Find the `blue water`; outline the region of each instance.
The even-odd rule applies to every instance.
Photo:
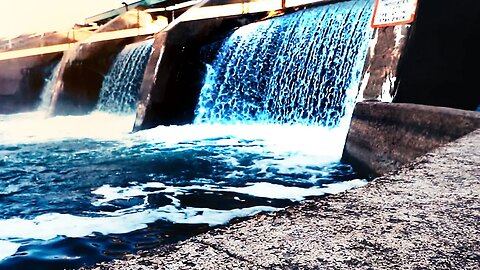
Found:
[[[195,124],[180,126],[163,126],[135,133],[130,132],[135,116],[131,109],[132,99],[123,99],[119,110],[102,108],[124,91],[135,97],[139,84],[131,89],[105,87],[117,84],[116,80],[138,82],[142,73],[114,71],[128,57],[142,63],[148,47],[136,46],[118,56],[110,74],[123,74],[107,78],[97,110],[89,115],[46,117],[45,111],[0,116],[0,269],[53,269],[74,268],[120,257],[125,254],[177,241],[240,218],[277,210],[310,197],[336,193],[366,184],[366,180],[348,165],[340,162],[351,113],[355,101],[368,39],[368,21],[371,15],[371,6],[358,1],[317,8],[239,28],[223,44],[212,63],[199,99]]]
[[[162,127],[134,134],[128,132],[132,118],[99,113],[86,116],[45,118],[35,113],[0,117],[0,136],[2,143],[0,147],[0,254],[11,255],[0,262],[0,269],[38,269],[60,269],[65,266],[74,267],[114,258],[124,253],[157,246],[170,241],[178,240],[204,230],[210,226],[222,225],[234,218],[248,216],[263,211],[274,211],[307,197],[333,193],[365,184],[350,166],[339,163],[343,142],[344,130],[330,130],[320,127],[293,127],[277,125],[194,125]],[[84,130],[89,125],[95,132]],[[35,129],[44,128],[42,133]]]
[[[253,122],[316,125],[335,127],[343,117],[352,113],[347,111],[355,101],[366,52],[366,41],[371,33],[369,25],[372,10],[370,1],[361,0],[339,3],[331,6],[309,9],[274,19],[251,24],[238,29],[225,41],[216,58],[208,68],[208,72],[199,102],[196,123],[246,123]]]

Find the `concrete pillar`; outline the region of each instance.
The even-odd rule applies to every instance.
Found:
[[[399,25],[375,29],[371,42],[364,69],[364,80],[362,83],[360,92],[363,94],[363,100],[391,102],[396,93],[397,81],[397,71],[400,60],[403,54],[407,39],[410,33],[410,25]]]

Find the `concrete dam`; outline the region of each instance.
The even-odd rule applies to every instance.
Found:
[[[20,36],[0,43],[0,269],[223,269],[412,268],[473,269],[478,265],[478,223],[479,173],[478,142],[480,123],[480,92],[472,90],[478,59],[473,40],[478,36],[480,4],[472,0],[461,4],[443,0],[394,1],[386,0],[254,0],[154,1],[139,1],[87,18],[85,25],[77,25],[69,31]]]

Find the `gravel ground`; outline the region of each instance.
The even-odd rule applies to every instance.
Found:
[[[399,170],[376,179],[366,186],[343,193],[306,201],[276,213],[258,215],[248,220],[202,234],[177,244],[129,256],[122,260],[99,264],[90,269],[310,269],[480,269],[480,129],[466,136],[417,159]]]

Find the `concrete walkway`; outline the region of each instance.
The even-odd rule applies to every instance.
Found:
[[[146,251],[122,261],[116,261],[99,265],[95,269],[288,269],[480,269],[480,129],[462,138],[420,158],[398,171],[376,179],[367,186],[336,195],[305,202],[277,213],[259,215],[249,220],[222,229],[218,229],[177,244],[153,251]]]

